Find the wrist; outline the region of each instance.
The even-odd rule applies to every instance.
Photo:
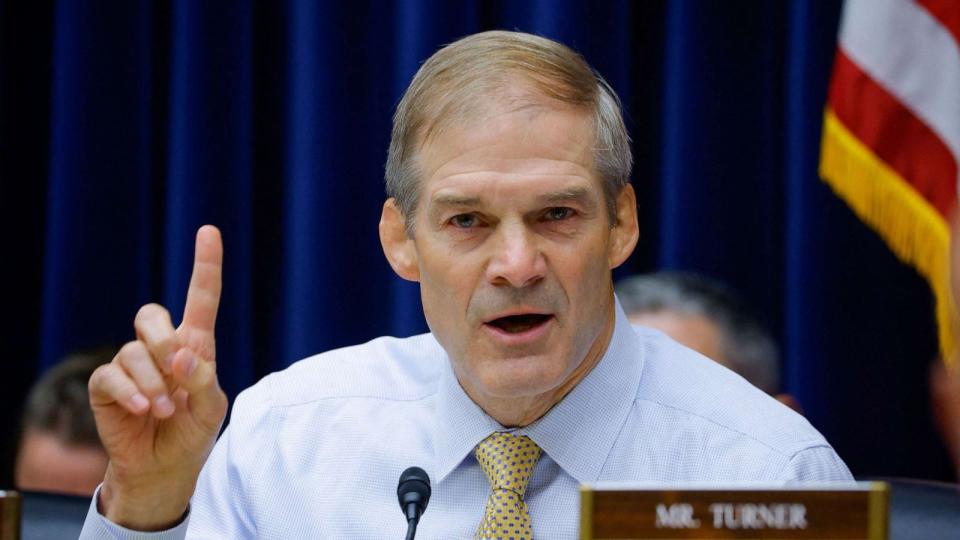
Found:
[[[109,466],[100,490],[97,505],[98,511],[111,522],[134,531],[149,532],[166,530],[174,527],[182,522],[186,514],[195,482],[186,487],[179,484],[168,475],[156,475],[156,478],[125,478]]]

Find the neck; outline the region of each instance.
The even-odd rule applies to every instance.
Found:
[[[615,324],[615,316],[612,304],[606,323],[583,359],[561,384],[541,394],[508,398],[488,396],[461,384],[468,396],[490,416],[505,427],[511,428],[527,426],[542,417],[568,394],[580,381],[584,379],[603,357],[611,341]]]

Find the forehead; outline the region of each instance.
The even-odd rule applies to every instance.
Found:
[[[438,190],[482,188],[489,182],[514,180],[551,179],[560,184],[583,184],[599,190],[593,165],[594,133],[591,115],[585,111],[568,107],[547,107],[536,103],[513,108],[498,107],[477,118],[446,129],[424,145],[419,155],[419,163],[423,181],[423,191],[429,196]]]

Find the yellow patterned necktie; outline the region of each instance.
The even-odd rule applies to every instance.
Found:
[[[523,499],[533,468],[541,453],[540,448],[527,436],[517,436],[507,433],[494,433],[482,441],[476,448],[476,457],[491,486],[491,493],[488,500],[484,517],[479,526],[475,538],[486,540],[532,540],[532,526],[527,506]]]

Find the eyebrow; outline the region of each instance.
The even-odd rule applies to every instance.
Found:
[[[586,187],[575,187],[573,188],[547,193],[537,198],[544,204],[557,204],[575,202],[588,207],[594,207],[595,201]]]
[[[546,193],[537,197],[538,202],[543,205],[556,205],[566,203],[575,202],[592,209],[595,205],[595,201],[591,194],[590,190],[584,187],[575,187],[567,189]],[[442,194],[433,198],[434,205],[441,207],[470,207],[481,206],[485,200],[482,197],[451,194]]]
[[[441,206],[453,207],[472,206],[476,206],[481,204],[482,200],[480,197],[472,196],[465,196],[449,194],[441,194],[433,199],[434,204]]]

